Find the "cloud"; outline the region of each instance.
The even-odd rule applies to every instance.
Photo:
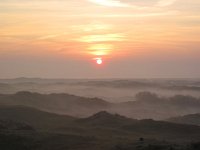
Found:
[[[126,3],[124,3],[118,0],[87,0],[89,1],[93,3],[94,3],[105,6],[112,7],[130,7],[130,5]]]
[[[168,6],[173,4],[178,0],[160,0],[159,2],[158,0],[157,6],[163,7]]]
[[[107,30],[112,29],[113,26],[112,25],[99,22],[92,22],[92,23],[85,25],[78,25],[72,26],[72,29],[80,31],[90,32],[93,31],[103,31]]]
[[[78,40],[78,41],[82,42],[91,43],[102,42],[106,42],[117,41],[115,42],[119,41],[117,42],[123,41],[125,40],[125,36],[120,34],[104,34],[100,35],[90,35],[84,36],[79,39]]]
[[[171,5],[178,0],[131,0],[133,1],[129,0],[122,0],[124,1],[120,0],[87,0],[90,2],[100,5],[111,7],[156,7],[154,6],[165,7]]]

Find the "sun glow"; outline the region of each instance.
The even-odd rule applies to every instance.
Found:
[[[96,63],[99,65],[101,65],[103,62],[101,58],[96,58]]]
[[[113,45],[109,44],[95,44],[91,45],[88,49],[90,54],[98,56],[108,55],[113,49]]]
[[[76,40],[78,41],[88,43],[104,42],[119,42],[124,41],[126,40],[124,35],[118,34],[100,34],[98,35],[89,35],[83,36],[80,38]]]

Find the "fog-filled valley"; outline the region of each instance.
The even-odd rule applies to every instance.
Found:
[[[199,98],[200,96],[200,79],[52,79],[30,78],[19,78],[15,79],[0,79],[0,94],[13,94],[20,91],[24,91],[35,92],[43,94],[58,93],[65,93],[74,95],[78,96],[89,97],[97,97],[105,100],[111,102],[122,102],[131,101],[135,100],[135,96],[137,93],[146,91],[154,93],[160,96],[167,97],[177,95],[188,95]]]
[[[49,112],[60,114],[69,115],[77,117],[87,117],[92,114],[96,113],[100,111],[107,111],[111,113],[115,113],[123,115],[131,118],[138,119],[150,119],[162,120],[166,119],[170,117],[174,117],[189,114],[200,113],[200,99],[190,96],[186,96],[178,95],[171,97],[160,97],[154,93],[146,92],[141,92],[135,95],[135,101],[130,101],[118,103],[108,102],[105,100],[98,98],[91,98],[83,97],[61,93],[53,94],[45,94],[33,93],[24,91],[13,94],[0,94],[0,105],[19,105],[31,107],[35,108]]]
[[[58,79],[22,78],[15,79],[0,79],[0,148],[7,150],[23,149],[24,150],[46,150],[50,149],[59,150],[67,149],[80,150],[163,150],[197,150],[200,146],[200,80],[196,79],[128,79],[124,80],[120,79]],[[14,145],[9,145],[10,141]]]

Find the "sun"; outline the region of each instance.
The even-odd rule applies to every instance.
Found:
[[[96,63],[99,65],[101,65],[103,62],[101,58],[97,58],[99,59],[96,59]]]

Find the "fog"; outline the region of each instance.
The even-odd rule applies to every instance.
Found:
[[[103,99],[107,101],[116,103],[120,102],[133,101],[135,100],[135,95],[140,92],[147,91],[154,93],[162,97],[170,97],[176,95],[189,95],[195,97],[200,97],[200,79],[129,79],[125,80],[119,79],[110,79],[100,80],[96,79],[90,80],[82,79],[77,80],[63,79],[41,79],[37,78],[33,79],[25,78],[14,79],[0,80],[0,94],[10,94],[15,93],[21,91],[27,91],[40,93],[44,94],[57,93],[66,93],[86,97],[97,97]]]
[[[136,119],[150,119],[148,118],[159,120],[167,119],[173,117],[190,114],[200,113],[200,83],[198,79],[128,79],[124,80],[120,79],[108,79],[102,80],[95,79],[91,80],[81,79],[77,80],[63,79],[41,79],[37,78],[33,79],[25,78],[18,78],[20,79],[0,80],[0,90],[1,94],[0,99],[1,104],[6,105],[23,105],[36,108],[42,110],[59,114],[63,114],[78,117],[87,117],[100,111],[107,111],[111,113],[115,113]]]

